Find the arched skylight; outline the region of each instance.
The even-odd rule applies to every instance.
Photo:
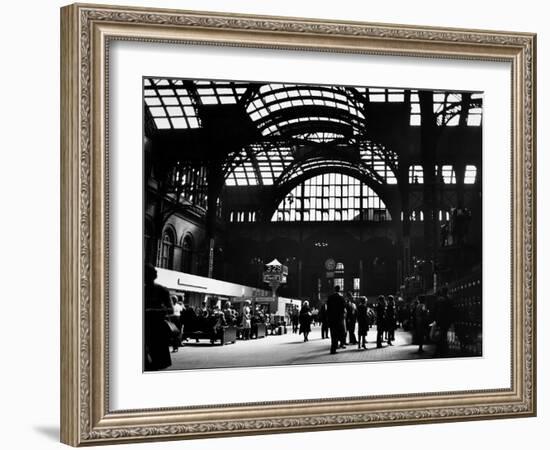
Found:
[[[373,175],[373,171],[369,170],[365,167],[354,162],[343,159],[334,158],[319,156],[321,157],[311,158],[299,162],[287,168],[278,180],[281,185],[289,182],[300,176],[307,176],[308,172],[323,170],[328,172],[339,170],[362,174],[376,181],[378,180]]]
[[[225,179],[226,186],[237,186],[256,185],[260,184],[267,185],[273,185],[282,173],[284,169],[291,165],[294,160],[291,148],[283,145],[266,145],[254,144],[241,151],[228,160],[224,170],[226,174]]]
[[[224,169],[226,186],[237,186],[272,185],[277,182],[285,183],[312,170],[340,167],[353,172],[358,172],[372,179],[374,183],[385,184],[396,184],[397,154],[368,141],[362,141],[355,144],[344,144],[334,147],[331,154],[318,154],[301,161],[296,156],[296,148],[276,142],[272,144],[267,143],[259,144],[253,144],[232,155],[226,162]],[[351,158],[360,158],[360,160],[349,159],[351,151]],[[358,157],[356,146],[360,148]]]
[[[261,87],[256,98],[250,102],[247,110],[250,114],[252,119],[255,120],[277,110],[292,107],[312,105],[330,107],[340,109],[348,113],[361,119],[364,119],[364,115],[350,99],[341,88],[326,86],[312,86],[280,84],[266,84]]]
[[[308,179],[296,187],[281,201],[272,217],[272,222],[337,221],[373,221],[378,222],[392,220],[384,203],[371,188],[356,178],[338,173],[326,173]]]
[[[252,120],[256,122],[264,136],[275,134],[280,134],[282,129],[303,122],[313,123],[326,122],[343,125],[357,129],[365,118],[360,105],[342,88],[330,86],[314,86],[279,84],[272,84],[262,85],[257,94],[247,106],[247,110]],[[279,112],[284,110],[304,111],[297,117],[284,118]],[[311,107],[317,107],[314,113]],[[329,114],[331,110],[337,112]]]

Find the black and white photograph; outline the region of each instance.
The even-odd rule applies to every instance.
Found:
[[[151,76],[143,77],[143,371],[259,367],[483,357],[482,304],[482,154],[483,92],[394,87],[299,84],[287,82],[170,78]]]

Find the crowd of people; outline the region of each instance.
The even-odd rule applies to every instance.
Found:
[[[401,326],[412,332],[414,344],[418,345],[418,353],[424,352],[424,346],[428,339],[436,345],[435,356],[446,356],[448,352],[447,333],[452,321],[452,312],[446,290],[442,289],[437,295],[431,312],[425,303],[417,299],[398,308],[394,295],[378,296],[376,304],[369,306],[366,297],[354,297],[351,291],[342,296],[339,286],[335,286],[334,291],[318,309],[312,308],[307,300],[303,301],[301,308],[295,307],[288,313],[288,320],[292,326],[292,332],[302,334],[304,342],[308,342],[313,322],[321,326],[321,339],[330,339],[330,353],[334,354],[349,345],[356,346],[360,350],[367,350],[367,333],[376,324],[376,347],[392,346],[395,340],[395,330]],[[273,325],[273,316],[265,312],[262,305],[253,305],[247,299],[239,312],[228,300],[221,306],[219,301],[210,306],[205,300],[199,308],[191,308],[189,303],[169,294],[168,290],[154,283],[156,272],[155,267],[147,267],[145,273],[145,370],[159,370],[171,366],[170,345],[175,353],[197,331],[204,331],[213,337],[220,328],[234,325],[243,341],[257,337],[258,324]]]
[[[190,337],[198,341],[197,332],[212,336],[211,342],[222,327],[232,326],[236,328],[238,338],[244,340],[257,338],[259,326],[265,325],[265,330],[272,329],[279,324],[274,315],[266,312],[262,304],[252,306],[251,300],[245,300],[240,311],[228,300],[224,301],[222,306],[220,300],[209,305],[207,301],[203,301],[201,306],[197,308],[190,307],[188,300],[181,300],[176,296],[172,296],[173,313],[168,315],[167,319],[179,330],[179,338],[175,341],[183,343],[189,341]],[[179,345],[175,343],[173,352],[176,352]]]
[[[266,312],[263,305],[252,305],[251,300],[245,300],[239,312],[229,301],[208,303],[205,299],[199,307],[193,308],[187,298],[183,300],[175,296],[171,296],[168,290],[155,282],[157,272],[154,266],[148,264],[145,268],[144,305],[145,309],[144,320],[144,350],[145,370],[160,370],[171,366],[170,346],[175,354],[181,346],[192,340],[199,341],[199,336],[209,339],[213,343],[218,335],[219,331],[226,327],[234,327],[239,339],[248,340],[258,337],[258,331],[262,325],[273,333],[281,327],[281,319]]]
[[[321,306],[320,310],[322,339],[331,338],[330,354],[335,354],[338,349],[345,349],[347,345],[357,345],[358,349],[367,349],[367,334],[370,328],[376,324],[377,328],[377,347],[381,349],[384,338],[390,346],[395,339],[395,330],[397,326],[397,317],[394,297],[390,295],[386,303],[385,296],[379,296],[375,311],[368,305],[366,297],[362,297],[356,302],[351,292],[347,293],[345,297],[340,293],[340,286],[335,286],[334,291],[328,298],[326,303]]]
[[[412,333],[413,343],[418,346],[418,353],[424,353],[424,345],[428,339],[437,346],[434,356],[442,357],[448,354],[448,345],[447,334],[451,324],[453,315],[451,305],[445,288],[440,290],[437,294],[435,303],[430,311],[425,302],[421,302],[418,298],[406,305],[397,306],[394,295],[379,295],[375,305],[369,307],[366,297],[355,298],[351,292],[341,295],[339,286],[335,286],[334,291],[315,313],[311,312],[309,305],[306,301],[301,310],[293,315],[293,332],[304,333],[304,342],[308,341],[312,321],[318,321],[321,327],[321,339],[331,339],[330,354],[336,354],[338,349],[344,349],[349,345],[355,346],[359,349],[367,349],[367,332],[376,324],[376,348],[394,345],[396,328],[403,327]]]

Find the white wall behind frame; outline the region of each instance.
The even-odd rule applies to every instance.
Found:
[[[59,7],[69,2],[56,0],[8,2],[3,5],[2,48],[3,69],[0,73],[3,101],[0,111],[2,138],[0,190],[4,207],[1,224],[2,276],[0,285],[2,361],[0,392],[3,428],[0,437],[2,447],[12,449],[61,449],[66,447],[58,443],[59,391],[59,166]],[[546,80],[550,78],[550,33],[547,25],[548,13],[545,2],[535,0],[488,2],[465,0],[458,2],[387,0],[383,2],[265,0],[261,2],[250,0],[115,0],[117,4],[226,11],[295,16],[314,16],[330,19],[355,20],[538,32],[538,122],[543,125],[538,129],[539,199],[538,229],[545,231],[550,225],[544,194],[550,189],[550,161],[546,149],[550,144],[547,124],[550,120],[550,97]],[[539,329],[539,414],[537,418],[337,431],[283,435],[271,435],[196,441],[141,444],[140,449],[178,449],[207,450],[218,448],[229,450],[300,448],[326,450],[348,445],[354,447],[423,450],[432,444],[451,450],[474,449],[488,447],[503,450],[522,448],[545,449],[550,421],[548,410],[549,394],[547,377],[549,332],[544,318],[549,315],[547,278],[550,249],[548,234],[542,231],[538,239],[539,253],[538,316],[542,318]],[[120,445],[116,449],[136,449],[137,445]]]

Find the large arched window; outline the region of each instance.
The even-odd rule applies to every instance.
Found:
[[[188,273],[192,273],[193,267],[193,240],[191,235],[187,234],[183,239],[182,252],[182,271]]]
[[[326,173],[308,179],[296,187],[281,201],[272,217],[272,221],[292,222],[297,221],[348,221],[357,220],[381,222],[392,220],[384,203],[370,187],[353,177],[338,173]]]
[[[161,248],[160,263],[160,267],[168,269],[174,269],[174,249],[176,241],[176,237],[174,232],[171,228],[167,228],[163,235]]]

